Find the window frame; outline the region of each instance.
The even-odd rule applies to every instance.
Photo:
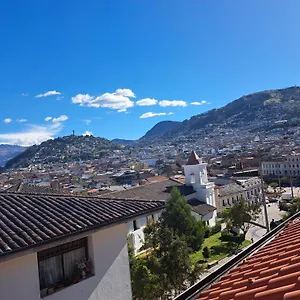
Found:
[[[60,285],[61,281],[56,282],[49,286],[41,286],[41,269],[40,264],[44,261],[51,258],[57,257],[61,260],[60,269],[62,273],[63,281],[67,281],[71,278],[66,278],[66,275],[64,254],[80,249],[84,249],[84,259],[89,260],[88,241],[88,236],[80,239],[49,248],[41,251],[37,253],[37,258],[39,277],[39,281],[40,291],[47,289],[47,293],[48,295],[53,293],[57,290],[50,291],[48,290],[54,289],[55,286]],[[63,285],[63,287],[69,286],[75,283],[71,283],[69,284]]]

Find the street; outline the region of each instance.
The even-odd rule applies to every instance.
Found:
[[[269,224],[273,218],[276,222],[276,220],[280,220],[282,216],[283,212],[280,211],[277,203],[269,203],[271,204],[267,204],[268,218]],[[250,240],[253,238],[254,241],[256,241],[262,237],[266,232],[266,229],[262,228],[258,226],[252,225],[246,235],[246,239]],[[257,223],[261,224],[265,226],[265,222],[264,209],[262,205],[262,210],[260,215],[258,219],[257,218]]]

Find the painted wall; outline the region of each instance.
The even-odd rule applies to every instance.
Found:
[[[135,254],[139,253],[140,249],[143,245],[145,240],[144,233],[144,229],[147,225],[147,217],[144,217],[136,219],[136,224],[138,228],[137,230],[134,230],[133,221],[128,222],[126,226],[128,235],[128,240],[130,244],[133,248]],[[158,221],[159,217],[161,216],[161,212],[153,214],[152,214],[154,221]]]
[[[191,214],[195,217],[198,222],[200,220],[207,221],[210,223],[207,225],[211,226],[214,226],[216,223],[217,214],[216,210],[212,212],[209,212],[207,215],[203,216],[202,216],[193,211],[191,211]]]
[[[40,299],[39,279],[38,275],[37,258],[36,254],[34,253],[1,263],[0,266],[0,299],[7,300],[17,300],[22,299],[35,300]]]
[[[38,300],[42,299],[49,300],[102,300],[106,299],[117,300],[132,300],[126,236],[127,231],[125,223],[95,233],[88,237],[90,256],[94,266],[95,275],[80,282],[40,299],[38,266],[36,253],[24,256],[4,262],[0,264],[0,300],[17,300],[21,299],[32,300]]]

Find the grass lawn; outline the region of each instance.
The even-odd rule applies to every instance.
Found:
[[[220,232],[218,233],[213,235],[208,238],[205,239],[203,244],[200,250],[196,252],[191,254],[191,258],[194,263],[196,263],[204,259],[202,252],[204,247],[208,247],[209,249],[213,246],[217,246],[218,248],[218,252],[217,254],[210,250],[211,254],[208,260],[208,262],[210,262],[215,260],[219,260],[227,256],[232,250],[232,245],[228,242],[224,242],[219,239],[221,237],[221,233]],[[252,243],[250,242],[252,241],[246,240],[241,244],[240,248],[242,248]]]

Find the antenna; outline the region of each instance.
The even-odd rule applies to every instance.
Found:
[[[73,129],[72,134],[74,137],[75,135],[75,131]]]

